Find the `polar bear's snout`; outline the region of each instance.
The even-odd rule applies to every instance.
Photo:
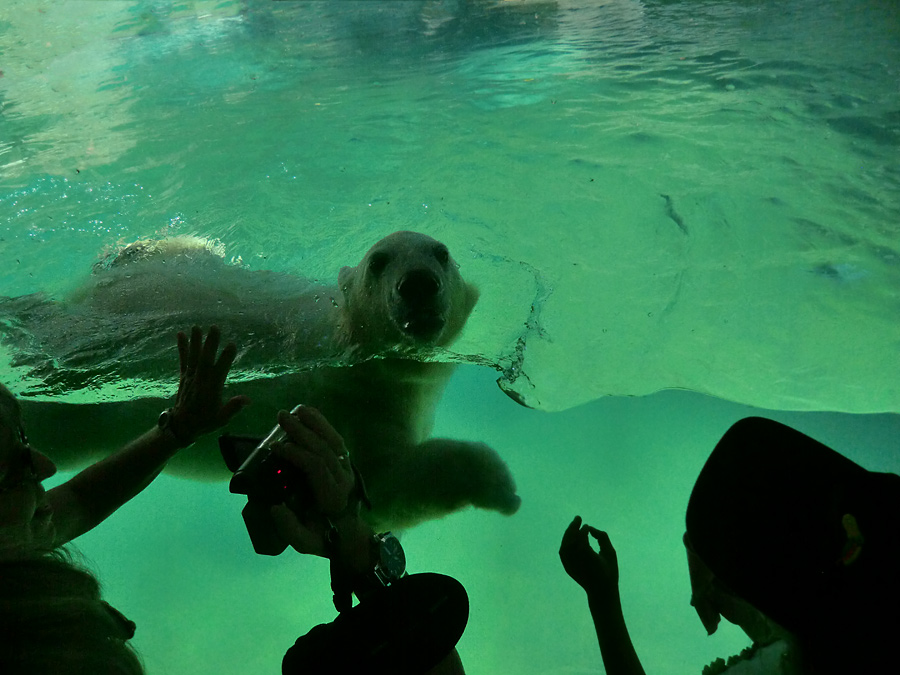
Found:
[[[433,301],[442,288],[441,280],[429,270],[413,270],[404,275],[397,285],[397,291],[404,302],[411,306],[421,306]]]
[[[441,278],[429,269],[415,269],[406,272],[397,283],[395,290],[399,300],[397,322],[404,333],[420,341],[431,341],[436,339],[444,328],[447,308]]]

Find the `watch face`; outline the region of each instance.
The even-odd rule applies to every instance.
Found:
[[[405,554],[399,541],[393,534],[386,533],[381,541],[380,548],[380,566],[382,571],[388,578],[391,581],[401,578],[405,570]]]

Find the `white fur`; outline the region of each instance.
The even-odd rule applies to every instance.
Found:
[[[250,396],[254,403],[233,420],[228,432],[263,436],[274,423],[276,412],[302,402],[320,409],[343,437],[364,478],[374,505],[371,520],[380,527],[404,527],[472,505],[511,514],[520,504],[509,469],[495,451],[481,443],[429,437],[437,405],[455,366],[431,360],[434,348],[449,347],[463,329],[479,294],[461,275],[442,243],[419,233],[397,232],[376,243],[357,266],[340,269],[337,286],[321,286],[292,275],[250,271],[225,263],[220,252],[203,240],[165,240],[131,245],[99,267],[89,284],[53,310],[61,313],[53,323],[61,327],[76,313],[84,326],[100,320],[118,325],[116,339],[96,332],[81,336],[66,335],[69,358],[81,362],[108,352],[119,368],[158,373],[164,362],[170,373],[176,367],[171,349],[156,346],[192,324],[219,324],[224,339],[238,342],[241,382],[230,389]],[[89,457],[90,434],[77,434],[85,443],[73,442],[72,429],[92,427],[106,433],[109,445],[131,435],[166,405],[157,398],[94,405],[28,404],[33,414],[43,421],[55,414],[57,422],[41,425],[33,440],[64,464],[83,464]],[[171,470],[190,477],[222,479],[228,476],[212,437],[170,461]],[[275,377],[253,377],[253,372],[277,371],[273,363],[308,368]]]

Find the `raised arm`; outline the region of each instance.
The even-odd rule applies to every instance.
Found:
[[[188,446],[197,438],[223,426],[250,401],[245,396],[236,396],[223,403],[224,382],[237,352],[235,345],[229,342],[217,358],[220,336],[218,327],[212,326],[204,342],[201,328],[194,326],[189,339],[183,332],[178,334],[180,369],[180,384],[174,405],[168,412],[169,421],[165,428],[157,425],[113,454],[88,467],[66,482],[48,492],[48,498],[54,510],[53,520],[56,527],[55,545],[60,546],[92,529],[149,485],[178,451]]]
[[[597,635],[602,658],[607,675],[644,675],[644,670],[634,648],[624,620],[618,585],[619,576],[616,553],[607,534],[583,523],[577,515],[564,533],[559,552],[560,558],[566,571],[585,591]],[[589,540],[589,533],[599,544],[599,552],[593,549]]]

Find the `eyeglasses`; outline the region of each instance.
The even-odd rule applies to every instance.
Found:
[[[27,482],[37,480],[37,472],[34,462],[34,454],[30,446],[26,435],[23,428],[19,427],[17,431],[23,452],[17,458],[13,459],[6,474],[0,482],[0,494],[12,491],[20,487]]]

